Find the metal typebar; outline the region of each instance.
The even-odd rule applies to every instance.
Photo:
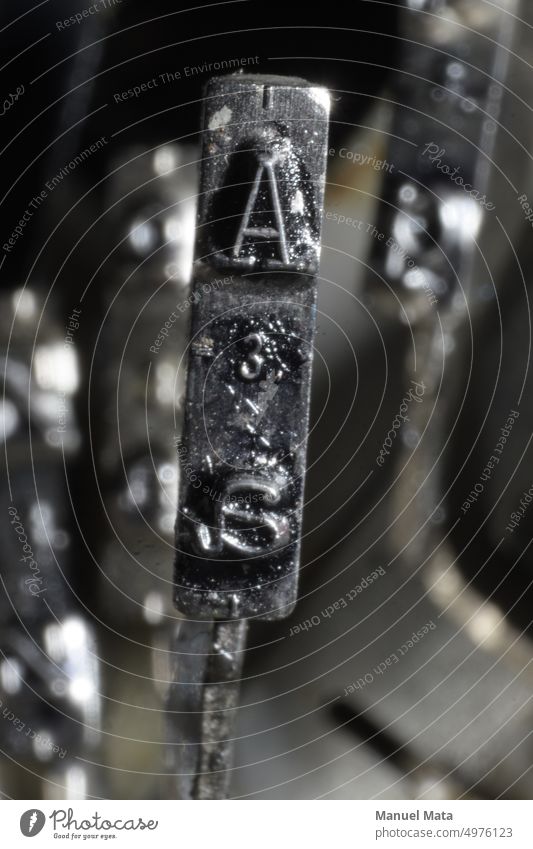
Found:
[[[193,306],[184,433],[180,446],[181,476],[178,512],[175,603],[184,614],[201,618],[261,617],[270,620],[286,617],[296,601],[316,291],[326,156],[328,96],[324,90],[290,78],[232,76],[212,79],[205,94],[204,137],[196,259],[192,295]]]
[[[198,640],[203,644],[192,676],[190,658],[180,666],[170,704],[176,715],[192,710],[211,713],[209,718],[197,724],[196,756],[190,762],[191,740],[186,738],[185,772],[200,775],[181,785],[181,794],[213,798],[227,792],[229,713],[234,713],[247,618],[274,620],[288,616],[296,603],[301,530],[316,292],[326,162],[329,97],[325,90],[293,78],[236,75],[212,79],[205,92],[203,151],[194,281],[191,294],[192,312],[184,433],[179,447],[180,483],[176,543],[175,604],[182,613],[195,620],[212,620],[209,626],[188,622],[178,651]],[[223,669],[224,651],[231,674],[229,680]],[[206,773],[221,773],[219,780],[200,777]]]
[[[233,754],[232,735],[239,694],[239,682],[246,643],[247,619],[229,622],[186,621],[179,630],[175,647],[178,665],[176,679],[179,683],[172,687],[168,706],[174,738],[179,740],[174,760],[178,767],[177,788],[179,798],[215,799],[227,796]]]

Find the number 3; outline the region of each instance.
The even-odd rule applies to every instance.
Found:
[[[251,350],[248,355],[247,360],[241,363],[239,369],[239,375],[244,379],[250,381],[257,380],[260,376],[262,367],[264,362],[264,358],[260,354],[263,345],[263,341],[261,335],[257,333],[251,333],[245,338],[244,342],[252,346]]]

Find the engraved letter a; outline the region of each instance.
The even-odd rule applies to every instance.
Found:
[[[278,241],[281,259],[285,264],[289,264],[289,258],[285,230],[277,185],[273,167],[276,157],[273,153],[267,154],[263,153],[258,156],[258,166],[252,187],[238,231],[233,250],[233,257],[238,258],[242,249],[244,238],[249,237]],[[272,199],[272,208],[277,227],[250,227],[250,219],[255,209],[261,183],[266,175]]]

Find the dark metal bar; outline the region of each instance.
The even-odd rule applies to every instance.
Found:
[[[181,478],[177,528],[175,595],[176,606],[187,615],[202,618],[283,618],[296,602],[316,292],[327,143],[328,92],[293,78],[235,76],[212,79],[206,90],[201,188],[194,281],[191,299],[193,306],[184,435],[180,446]]]
[[[197,620],[183,623],[177,639],[178,666],[168,702],[178,748],[178,792],[181,798],[223,798],[228,794],[232,749],[232,732],[244,652],[248,618],[278,619],[289,614],[296,601],[302,514],[316,290],[325,173],[328,112],[328,93],[298,79],[236,76],[213,79],[206,89],[201,189],[192,302],[191,335],[184,431],[179,449],[180,481],[176,545],[175,602],[180,611]]]
[[[233,622],[183,622],[178,632],[175,647],[178,659],[175,677],[177,683],[172,686],[168,707],[173,743],[175,749],[172,766],[177,768],[177,791],[180,799],[218,799],[227,797],[232,764],[233,746],[232,738],[247,631],[247,620]]]

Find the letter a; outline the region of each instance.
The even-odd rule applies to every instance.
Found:
[[[276,156],[272,153],[267,154],[263,153],[258,156],[258,167],[233,249],[233,258],[239,258],[245,237],[252,237],[271,240],[275,240],[279,242],[281,258],[285,264],[290,264],[285,231],[277,184],[273,168]],[[265,172],[267,177],[271,195],[273,212],[277,225],[277,229],[272,227],[249,227],[250,220],[255,208],[259,192],[260,185]]]

